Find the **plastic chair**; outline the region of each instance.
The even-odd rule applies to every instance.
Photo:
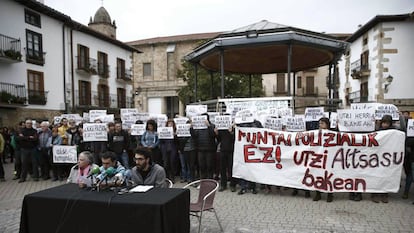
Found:
[[[202,231],[201,230],[202,218],[204,211],[214,212],[216,218],[219,226],[222,232],[224,232],[220,221],[216,212],[214,208],[214,200],[216,191],[218,190],[219,184],[216,180],[210,179],[203,179],[201,180],[193,181],[182,188],[194,187],[199,185],[199,192],[198,199],[196,203],[190,203],[190,215],[194,216],[198,218],[199,226],[198,232]]]
[[[172,188],[173,187],[173,183],[170,179],[166,178],[165,181],[166,187],[168,188]]]

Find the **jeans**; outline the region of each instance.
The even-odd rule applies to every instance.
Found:
[[[121,154],[117,154],[117,160],[126,168],[124,169],[129,169],[129,157],[127,152],[122,152]]]
[[[181,176],[182,180],[189,181],[193,180],[192,179],[192,175],[190,171],[190,167],[189,158],[187,152],[182,153],[180,152],[179,151],[179,155],[181,167]]]
[[[215,151],[198,151],[198,157],[200,172],[200,178],[202,179],[209,178],[207,179],[212,179],[213,177],[214,161]]]

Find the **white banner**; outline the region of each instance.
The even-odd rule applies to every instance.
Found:
[[[324,130],[317,130],[294,133],[260,128],[245,128],[237,127],[236,132],[233,172],[233,176],[258,183],[325,192],[362,192],[375,193],[398,192],[400,185],[401,172],[404,159],[404,146],[405,134],[397,130],[387,130],[368,133],[347,133]]]
[[[338,127],[339,131],[348,132],[370,132],[375,130],[374,109],[337,109]]]
[[[414,119],[408,119],[407,126],[407,137],[414,137]]]
[[[173,127],[159,127],[157,128],[158,138],[161,139],[174,139],[174,134]]]
[[[84,124],[83,127],[83,138],[85,142],[94,141],[108,141],[107,134],[107,128],[105,123],[90,123],[88,124]]]
[[[146,130],[146,124],[132,124],[131,127],[131,135],[135,136],[138,135],[143,135]]]
[[[186,116],[192,118],[190,117],[200,115],[207,112],[207,105],[187,105],[186,108]]]
[[[68,146],[54,145],[52,150],[53,152],[53,163],[77,163],[77,151],[76,146]]]
[[[176,134],[177,132],[177,137],[191,137],[190,130],[191,125],[189,124],[177,124],[176,127],[177,129]]]
[[[221,116],[215,116],[215,127],[220,130],[228,129],[230,128],[232,124],[232,120],[230,115],[223,115]]]

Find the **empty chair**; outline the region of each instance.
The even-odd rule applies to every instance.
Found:
[[[201,228],[203,212],[206,211],[214,212],[216,218],[219,226],[222,232],[224,232],[216,212],[214,208],[214,200],[216,191],[218,190],[219,184],[216,180],[210,179],[203,179],[201,180],[193,181],[182,188],[187,188],[199,185],[199,189],[198,200],[194,203],[190,203],[190,215],[194,216],[198,218],[199,226],[198,232],[200,232]]]

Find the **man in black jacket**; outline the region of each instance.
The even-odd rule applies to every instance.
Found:
[[[39,176],[38,167],[38,159],[36,156],[36,148],[38,144],[38,138],[37,131],[32,126],[32,120],[28,118],[25,122],[25,126],[18,135],[17,139],[19,143],[21,150],[22,171],[19,183],[25,182],[28,171],[28,168],[30,161],[32,162],[33,178],[34,181],[38,181]]]
[[[128,133],[124,130],[122,130],[122,125],[120,122],[116,122],[118,123],[115,123],[115,128],[114,132],[108,134],[108,149],[116,154],[118,162],[119,161],[127,170],[129,167],[129,159],[127,151],[128,150],[129,142],[129,137]]]

